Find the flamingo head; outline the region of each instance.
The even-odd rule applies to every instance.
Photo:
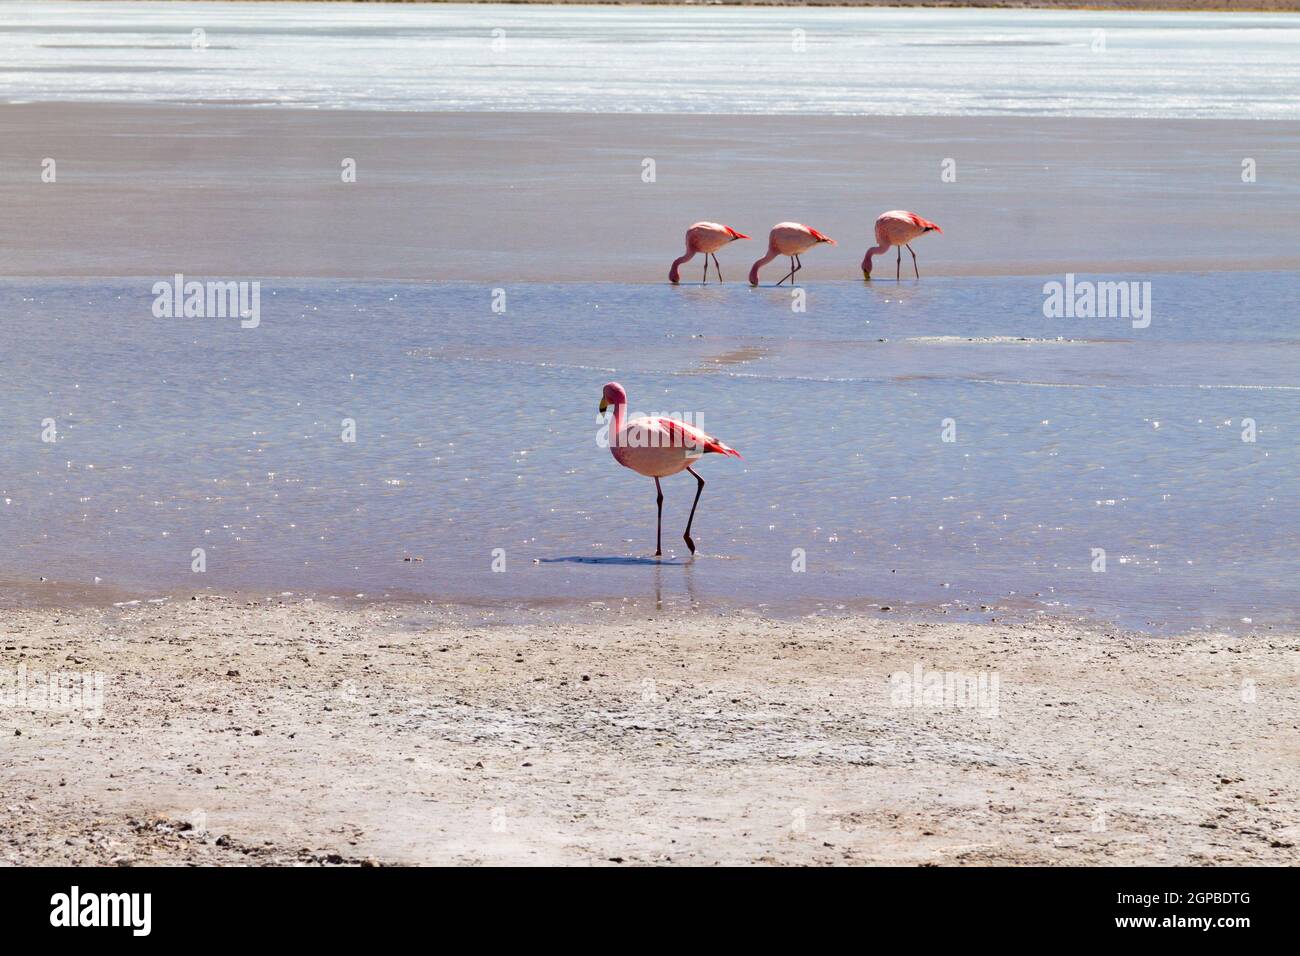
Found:
[[[602,399],[599,406],[599,412],[603,414],[612,405],[618,406],[627,404],[627,397],[625,389],[618,382],[610,382],[604,386]]]

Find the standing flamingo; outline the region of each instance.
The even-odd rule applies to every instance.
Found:
[[[936,231],[942,234],[942,229],[936,224],[922,218],[914,213],[901,210],[895,210],[882,213],[875,222],[875,236],[877,245],[868,250],[862,263],[863,278],[869,281],[871,277],[872,259],[874,255],[885,252],[891,245],[898,247],[896,263],[896,280],[900,280],[901,268],[901,250],[905,246],[912,255],[916,277],[920,279],[914,251],[910,248],[910,241],[930,231]]]
[[[727,456],[741,457],[738,452],[693,426],[674,419],[641,417],[624,421],[627,399],[626,391],[618,382],[605,384],[599,410],[603,414],[613,406],[613,420],[610,432],[610,448],[614,458],[620,464],[655,480],[658,512],[655,556],[661,556],[662,505],[663,497],[659,479],[686,470],[699,482],[683,538],[692,555],[697,551],[690,534],[693,518],[706,481],[690,467],[705,453],[717,453]]]
[[[714,222],[702,221],[689,226],[685,236],[686,246],[686,253],[673,262],[669,274],[670,282],[676,285],[679,281],[679,267],[690,260],[698,253],[703,253],[705,257],[703,282],[707,282],[708,257],[712,256],[719,282],[722,282],[721,272],[715,255],[716,251],[734,240],[751,238],[727,226]]]
[[[791,258],[791,272],[776,284],[780,286],[787,278],[793,280],[794,274],[802,268],[800,255],[819,243],[835,244],[834,240],[803,224],[791,222],[783,222],[774,226],[770,232],[768,251],[766,255],[754,263],[749,274],[749,281],[752,286],[758,285],[758,275],[761,268],[780,254]]]

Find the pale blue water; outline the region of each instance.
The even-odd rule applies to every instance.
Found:
[[[972,10],[676,7],[538,7],[503,5],[0,2],[0,101],[87,100],[141,102],[234,102],[358,109],[923,115],[1031,115],[1300,119],[1300,20],[1291,15]]]
[[[259,328],[230,319],[154,319],[150,280],[0,280],[6,347],[0,354],[0,579],[100,584],[143,597],[208,588],[500,603],[736,606],[787,612],[886,605],[976,614],[1070,613],[1160,630],[1206,625],[1248,628],[1295,622],[1300,571],[1300,509],[1297,505],[1300,339],[1293,316],[1300,280],[1289,273],[1151,275],[1153,320],[1146,330],[1120,319],[1045,319],[1041,277],[821,283],[808,289],[807,313],[793,313],[787,290],[618,284],[509,286],[505,314],[492,313],[492,289],[478,285],[264,281]],[[618,466],[597,440],[600,387],[612,378],[626,385],[634,411],[689,413],[744,454],[744,460],[708,458],[695,535],[703,554],[686,564],[680,535],[695,483],[686,476],[665,480],[665,566],[653,565],[654,483]],[[206,549],[207,573],[190,572],[192,548]],[[357,442],[340,441],[342,419],[356,420]],[[1106,549],[1107,571],[1092,572],[1092,548]],[[959,341],[966,336],[1028,338],[1003,344]],[[44,419],[55,419],[58,442],[41,442]],[[805,550],[807,572],[791,571],[793,549]],[[943,419],[955,420],[956,442],[942,442]],[[505,573],[491,571],[495,548],[505,549]],[[1254,419],[1257,441],[1243,442],[1244,418]]]
[[[509,285],[504,315],[483,285],[265,281],[258,329],[227,319],[153,319],[151,279],[0,280],[0,579],[6,597],[41,579],[144,598],[198,591],[393,596],[508,607],[738,607],[795,613],[876,607],[980,617],[1072,613],[1160,631],[1206,626],[1254,629],[1297,622],[1300,525],[1296,496],[1300,339],[1294,322],[1300,279],[1288,273],[1150,275],[1155,316],[1146,330],[1119,319],[1044,319],[1042,277],[815,283],[800,313],[785,290],[603,284]],[[1294,16],[1015,11],[0,2],[0,101],[74,100],[366,109],[1300,118],[1300,31]],[[708,481],[694,531],[702,556],[686,563],[679,537],[694,489],[688,476],[665,482],[667,562],[653,563],[654,484],[616,465],[597,441],[600,386],[613,377],[628,387],[634,411],[688,414],[746,455],[701,463]],[[356,420],[357,442],[341,442],[342,419]],[[193,548],[206,550],[206,573],[191,572]],[[1093,572],[1094,548],[1106,549],[1106,572]],[[58,441],[40,440],[50,419]]]

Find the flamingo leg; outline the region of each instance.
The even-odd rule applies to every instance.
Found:
[[[657,508],[658,514],[657,523],[656,546],[655,556],[658,557],[662,555],[661,542],[662,516],[662,504],[664,499],[661,488],[659,478],[656,476],[655,481],[657,493]]]
[[[722,284],[723,281],[720,270],[720,266],[716,258],[716,254],[713,254],[713,260],[716,274],[717,274],[719,284]]]
[[[914,264],[914,269],[915,277],[919,280],[919,270],[917,267],[917,262],[915,254],[908,243],[907,247],[912,256]]]
[[[791,264],[791,270],[782,280],[778,281],[777,286],[781,285],[787,278],[792,280],[795,272],[795,258],[790,256]]]
[[[794,260],[796,264],[794,272],[801,271],[802,267],[801,257],[795,255]],[[793,286],[793,279],[792,284]]]
[[[707,273],[709,261],[709,256],[707,253],[704,257],[704,267],[702,284],[707,284]]]
[[[684,540],[693,556],[696,551],[696,547],[690,535],[690,532],[695,512],[705,484],[704,479],[695,472],[688,466],[686,470],[692,474],[697,479],[698,483],[697,491],[688,520],[684,535]]]
[[[897,247],[896,272],[896,281],[900,281],[901,271],[901,247]]]

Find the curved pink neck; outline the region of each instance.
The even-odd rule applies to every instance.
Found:
[[[670,282],[676,283],[679,282],[679,267],[694,258],[696,252],[689,249],[686,253],[674,261],[670,269],[669,276]]]
[[[768,253],[763,257],[756,261],[751,268],[749,275],[749,283],[752,285],[757,285],[759,281],[758,276],[759,270],[778,256],[778,252],[773,248],[769,247]]]
[[[872,260],[873,256],[884,252],[891,246],[887,243],[885,244],[876,246],[869,249],[866,254],[862,263],[862,267],[863,271],[869,274],[871,270]]]

